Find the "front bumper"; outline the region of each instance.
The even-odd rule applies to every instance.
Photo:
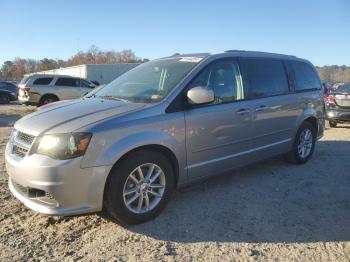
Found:
[[[327,110],[326,113],[326,119],[329,120],[337,121],[342,122],[350,122],[350,110]]]
[[[22,158],[11,154],[7,147],[5,155],[6,167],[9,177],[9,186],[11,193],[29,208],[37,212],[49,215],[73,215],[101,211],[103,204],[103,193],[106,180],[112,166],[104,166],[85,168],[80,168],[81,158],[66,160],[55,160],[45,156],[35,154]]]

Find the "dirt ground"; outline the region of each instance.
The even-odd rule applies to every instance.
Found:
[[[152,221],[141,225],[124,228],[110,221],[99,214],[74,217],[51,217],[40,215],[26,208],[10,194],[7,184],[8,179],[4,164],[4,148],[13,123],[22,115],[26,114],[34,108],[15,105],[0,107],[0,261],[53,260],[58,261],[202,261],[350,261],[350,126],[342,126],[326,130],[325,136],[318,142],[314,156],[310,162],[300,166],[288,164],[281,159],[274,159],[238,170],[229,175],[221,176],[176,192],[168,206],[160,216]]]

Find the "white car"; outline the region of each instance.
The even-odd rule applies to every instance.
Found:
[[[20,103],[25,104],[29,104],[41,106],[42,105],[61,100],[66,100],[78,98],[83,96],[91,91],[97,86],[85,79],[70,76],[56,75],[42,75],[36,74],[23,78],[19,85],[19,94],[18,99]]]

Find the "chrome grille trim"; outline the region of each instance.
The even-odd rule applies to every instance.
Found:
[[[14,129],[12,134],[10,144],[11,142],[11,153],[21,158],[24,158],[27,154],[31,147],[35,139],[35,136],[22,132],[19,131]]]
[[[35,138],[35,136],[28,134],[18,131],[17,135],[17,139],[27,144],[31,145],[33,142]]]
[[[12,153],[22,158],[25,157],[26,153],[27,155],[28,149],[24,148],[23,148],[15,144],[13,144],[12,147]]]

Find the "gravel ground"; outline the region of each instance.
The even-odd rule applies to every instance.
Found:
[[[242,261],[350,261],[350,154],[350,126],[327,129],[324,138],[318,142],[313,159],[305,165],[299,166],[287,164],[280,159],[274,159],[238,170],[228,175],[221,176],[176,192],[168,206],[160,216],[152,221],[141,225],[124,228],[110,221],[99,214],[71,217],[49,217],[37,214],[29,210],[11,195],[7,186],[7,176],[4,164],[4,148],[13,122],[34,108],[13,105],[0,107],[0,261],[52,260],[57,261],[105,261],[217,261],[221,260]]]

